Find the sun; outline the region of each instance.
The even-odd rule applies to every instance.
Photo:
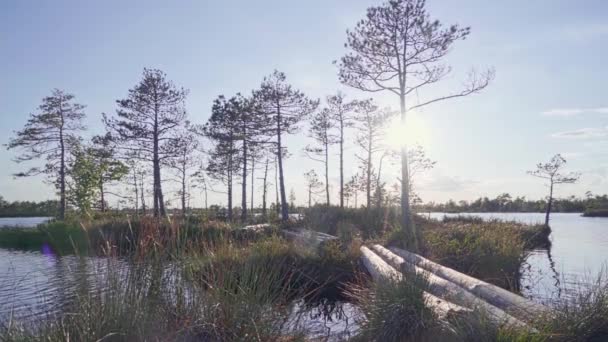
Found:
[[[400,123],[400,118],[397,116],[390,121],[387,127],[385,135],[385,141],[390,148],[398,150],[404,145],[409,146],[416,144],[426,145],[429,140],[429,136],[427,127],[424,121],[418,115],[412,114],[407,119],[405,127]]]

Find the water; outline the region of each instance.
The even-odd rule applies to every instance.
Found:
[[[130,269],[129,264],[124,261],[97,257],[60,256],[54,255],[49,249],[40,252],[0,249],[0,324],[12,318],[22,321],[30,321],[42,318],[46,313],[57,312],[73,299],[79,287],[84,286],[89,289],[104,288],[104,277],[109,267],[126,271]],[[299,302],[294,306],[292,326],[306,327],[312,336],[328,341],[341,340],[359,329],[355,319],[361,315],[357,307],[349,303],[335,302],[328,304],[321,303],[308,306]],[[49,218],[8,218],[0,221],[0,225],[4,223],[8,226],[31,227],[43,222]]]
[[[608,218],[598,218],[584,217],[577,213],[552,213],[550,224],[552,231],[550,238],[552,244],[550,249],[531,250],[526,259],[526,263],[522,269],[522,293],[527,297],[541,301],[548,301],[566,296],[595,281],[608,266]],[[544,213],[473,213],[468,215],[480,216],[485,219],[495,218],[533,224],[544,222]],[[431,213],[431,218],[442,219],[443,215],[453,216],[458,214]]]
[[[522,269],[522,291],[525,296],[542,301],[567,295],[589,281],[594,280],[608,263],[608,218],[588,218],[575,214],[554,213],[551,221],[552,233],[550,237],[552,244],[551,250],[535,250],[530,252]],[[0,322],[12,313],[18,317],[31,317],[48,310],[58,310],[70,298],[83,274],[92,278],[101,273],[106,264],[101,258],[81,258],[73,256],[58,257],[48,253],[30,252],[0,249]],[[343,307],[339,307],[326,316],[321,313],[327,308],[317,308],[310,311],[303,321],[319,335],[356,329],[356,308],[348,303],[342,303]],[[481,213],[476,215],[486,219],[495,218],[530,223],[544,222],[544,215],[540,213]],[[0,226],[7,223],[11,226],[34,226],[48,218],[2,218],[0,222]],[[430,217],[440,219],[445,215],[441,213],[433,213]]]
[[[4,227],[20,227],[25,228],[34,227],[51,219],[50,217],[4,217],[0,219],[0,229]]]

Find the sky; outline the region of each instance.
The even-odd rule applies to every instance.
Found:
[[[373,97],[382,105],[398,109],[398,98],[391,94],[370,94],[341,85],[333,61],[345,54],[346,31],[365,15],[365,8],[382,3],[378,0],[240,1],[58,1],[7,0],[0,2],[0,142],[4,145],[54,87],[75,94],[78,102],[86,105],[87,136],[102,133],[101,113],[115,114],[115,100],[120,99],[139,81],[144,67],[161,68],[174,83],[190,90],[187,107],[191,121],[204,124],[210,114],[211,102],[220,94],[248,93],[275,69],[285,72],[289,82],[312,98],[322,98],[339,90],[353,99]],[[403,136],[410,145],[418,142],[437,163],[434,169],[416,179],[418,191],[424,201],[467,200],[504,193],[536,199],[546,196],[546,186],[525,172],[559,152],[569,161],[566,169],[583,173],[578,184],[559,186],[557,196],[608,193],[608,100],[606,92],[608,49],[607,1],[517,0],[505,2],[474,0],[427,0],[429,14],[444,23],[472,27],[468,40],[458,42],[445,60],[455,71],[439,86],[419,92],[420,100],[457,91],[471,69],[495,68],[495,80],[480,94],[435,104],[410,114],[405,132],[390,127],[393,136]],[[0,149],[0,195],[9,200],[41,200],[55,197],[54,190],[40,178],[15,179],[12,175],[28,166],[12,162],[17,152]],[[301,150],[310,142],[305,124],[299,133],[285,139],[292,156],[285,162],[286,188],[295,192],[298,204],[307,202],[303,173],[313,168],[322,176],[322,165],[305,158]],[[346,177],[356,172],[354,131],[347,132]],[[337,157],[332,159],[330,180],[334,202],[339,191]],[[396,182],[397,167],[387,167],[385,181]],[[225,203],[225,195],[211,194],[211,203]],[[192,205],[200,205],[200,196],[195,196]]]

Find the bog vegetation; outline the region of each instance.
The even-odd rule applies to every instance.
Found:
[[[405,128],[407,113],[434,103],[479,93],[491,83],[495,71],[471,72],[463,88],[432,98],[426,89],[448,77],[452,68],[445,65],[445,55],[472,31],[457,25],[444,26],[427,13],[424,0],[391,0],[369,8],[366,15],[347,34],[344,56],[336,63],[341,84],[367,93],[386,92],[399,100],[399,112],[380,107],[373,98],[350,98],[339,91],[320,100],[303,93],[282,71],[272,70],[254,89],[215,98],[207,122],[195,122],[186,109],[189,91],[174,83],[161,69],[147,69],[116,103],[116,112],[101,115],[105,130],[87,140],[83,123],[87,108],[73,94],[55,88],[7,144],[19,163],[39,162],[16,177],[43,175],[57,190],[58,200],[41,203],[0,201],[0,215],[58,217],[33,229],[0,229],[0,248],[44,251],[56,255],[96,256],[105,264],[94,278],[83,276],[66,306],[29,321],[11,317],[0,325],[1,341],[145,341],[156,340],[251,341],[294,341],[312,339],[301,319],[307,305],[350,300],[362,309],[354,339],[365,341],[440,340],[485,341],[600,340],[608,336],[608,290],[603,279],[569,303],[553,303],[559,310],[552,317],[539,317],[532,330],[519,330],[490,323],[483,311],[465,320],[440,320],[426,305],[423,294],[428,284],[423,277],[385,284],[372,283],[359,263],[359,246],[374,242],[409,249],[454,269],[515,292],[520,292],[520,271],[528,250],[549,245],[549,216],[552,208],[565,212],[589,208],[588,215],[599,215],[607,196],[553,200],[553,185],[576,182],[578,174],[564,173],[565,161],[559,154],[530,174],[546,179],[551,190],[546,201],[532,202],[505,194],[496,199],[422,206],[415,177],[436,165],[421,146],[391,148],[385,141],[387,125],[396,117]],[[533,226],[501,221],[485,222],[464,216],[435,222],[413,213],[427,209],[445,211],[546,210],[546,224]],[[298,206],[285,161],[291,154],[303,152],[322,168],[301,170],[306,182],[307,207]],[[285,239],[285,229],[304,228],[338,237],[312,247]],[[286,137],[300,133],[304,126],[311,141],[302,152],[288,149]],[[358,162],[357,173],[345,175],[345,159]],[[338,199],[333,203],[331,178],[339,173]],[[388,163],[400,165],[399,177],[386,175]],[[224,204],[207,203],[210,192],[224,197]],[[340,162],[334,163],[330,152],[338,146]],[[355,149],[345,149],[345,144],[354,142]]]

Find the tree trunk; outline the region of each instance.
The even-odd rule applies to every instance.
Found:
[[[387,263],[379,256],[363,245],[360,249],[361,253],[361,258],[366,269],[370,274],[375,282],[380,283],[405,281],[403,274]],[[459,315],[466,315],[473,311],[455,304],[441,299],[425,291],[422,293],[426,305],[441,319],[445,319]]]
[[[343,152],[344,136],[344,119],[341,115],[340,120],[340,140],[339,144],[340,152],[340,167],[339,165],[340,171],[340,208],[344,209],[344,161],[343,156],[344,150]]]
[[[65,219],[66,205],[66,187],[65,176],[66,172],[65,161],[65,143],[63,133],[63,126],[64,124],[63,119],[63,115],[62,104],[60,101],[61,123],[59,132],[60,140],[60,175],[60,198],[59,219],[61,220]]]
[[[418,255],[402,249],[391,247],[390,250],[410,264],[432,273],[439,277],[455,284],[465,289],[476,296],[487,301],[490,304],[504,311],[513,316],[525,321],[533,321],[540,316],[544,316],[551,311],[545,306],[532,301],[523,297],[494,285],[472,277],[434,262]]]
[[[404,274],[413,273],[423,278],[429,284],[427,291],[431,294],[467,308],[478,308],[487,314],[492,323],[497,324],[505,324],[518,327],[529,328],[529,326],[521,320],[507,313],[503,310],[489,303],[474,295],[458,285],[442,278],[429,271],[415,265],[408,263],[401,257],[388,250],[380,245],[376,244],[371,247],[372,250],[391,266]]]
[[[367,209],[368,211],[371,207],[371,181],[372,159],[372,134],[369,134],[368,149],[366,178],[366,191]]]
[[[243,157],[242,155],[243,160],[242,181],[242,195],[241,204],[242,208],[241,213],[241,220],[246,222],[247,216],[247,176],[248,178],[247,165],[248,162],[247,157],[247,141],[243,138]]]
[[[262,213],[263,218],[266,219],[267,215],[267,186],[268,166],[268,158],[266,158],[265,170],[263,180],[263,184]]]
[[[145,196],[144,179],[144,176],[142,173],[140,181],[140,187],[141,195],[140,193],[141,198],[142,210],[142,215],[144,216],[146,215],[146,211]]]
[[[282,157],[281,128],[281,118],[280,107],[277,107],[277,154],[278,158],[279,180],[279,184],[281,200],[281,218],[284,222],[288,220],[289,216],[289,210],[287,201],[286,197],[284,180],[283,165]]]
[[[278,175],[278,156],[275,160],[275,195],[276,195],[275,199],[275,203],[277,214],[280,215],[281,211],[281,207],[279,203],[280,203],[279,197],[279,193],[278,186],[279,188]]]
[[[186,201],[186,165],[183,165],[182,174],[182,191],[181,198],[182,210],[182,214],[185,218],[186,214],[186,208],[187,210]]]
[[[311,208],[311,200],[312,188],[313,187],[309,186],[308,191],[308,208]]]
[[[250,208],[253,216],[254,204],[254,182],[255,160],[256,159],[252,158],[251,169],[251,191],[250,198],[251,196]]]
[[[330,204],[330,200],[329,183],[329,168],[328,164],[329,164],[328,144],[326,142],[325,147],[325,176],[326,196],[326,204],[329,208]],[[326,138],[327,140],[327,136],[326,134]]]
[[[553,188],[554,184],[553,180],[551,180],[550,187],[550,191],[547,205],[545,219],[545,226],[549,226],[550,213],[552,208],[553,192]]]
[[[155,155],[153,164],[154,172],[154,184],[155,202],[154,215],[157,217],[165,216],[166,214],[164,203],[164,198],[162,192],[161,185],[160,162],[158,155],[158,147],[155,150]]]
[[[233,218],[232,205],[232,180],[233,182],[232,175],[232,156],[229,156],[228,169],[229,167],[227,174],[227,187],[228,189],[227,194],[228,198],[227,201],[228,217],[228,221],[231,222]]]
[[[137,179],[137,174],[135,170],[134,170],[133,174],[133,178],[134,184],[133,182],[135,194],[134,199],[134,205],[135,215],[138,216],[139,210],[139,193]]]
[[[409,194],[409,172],[407,150],[405,142],[401,147],[401,200],[402,222],[402,226],[406,234],[406,236],[412,244],[413,250],[417,251],[418,247],[417,233],[416,229],[411,220],[411,216]],[[401,127],[405,127],[406,121],[406,112],[405,93],[400,96],[400,106],[401,114],[400,121]]]
[[[382,165],[385,154],[384,156],[383,154],[379,161],[378,173],[376,179],[376,189],[377,201],[376,206],[379,210],[382,205],[382,195],[381,190],[382,192],[381,185],[381,179]]]
[[[205,183],[204,192],[205,207],[205,211],[208,211],[208,196],[207,187]]]
[[[105,204],[105,197],[104,184],[102,179],[101,178],[99,182],[100,198],[100,209],[102,213],[106,211]]]

